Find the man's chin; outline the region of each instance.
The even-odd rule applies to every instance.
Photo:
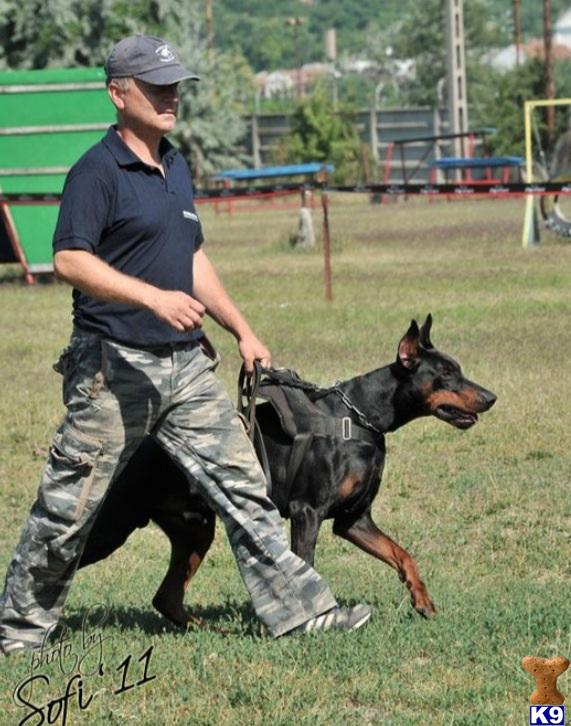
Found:
[[[160,119],[160,123],[161,127],[165,130],[170,130],[175,127],[177,119],[175,114],[161,114]]]

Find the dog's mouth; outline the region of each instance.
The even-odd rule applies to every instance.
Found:
[[[459,429],[467,429],[474,425],[478,420],[477,414],[448,405],[442,405],[437,407],[434,413],[436,417],[445,422],[450,424]]]

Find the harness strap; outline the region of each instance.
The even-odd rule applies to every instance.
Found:
[[[254,421],[254,434],[253,443],[259,460],[265,475],[268,496],[271,496],[273,488],[272,478],[266,449],[260,427],[257,421]]]
[[[378,444],[380,438],[378,434],[357,424],[348,416],[342,418],[330,416],[317,417],[303,412],[299,412],[296,416],[296,420],[298,431],[310,431],[315,435],[329,436],[340,438],[345,441],[352,441],[357,440],[376,445]]]
[[[302,462],[309,449],[314,437],[312,432],[308,431],[296,435],[294,439],[286,471],[286,489],[288,501],[291,489]]]
[[[255,449],[267,480],[268,494],[272,494],[272,483],[270,467],[261,430],[256,419],[256,398],[260,397],[271,403],[280,420],[283,430],[292,440],[292,446],[286,470],[286,491],[290,491],[301,464],[315,436],[339,438],[345,441],[360,441],[377,446],[382,438],[381,433],[356,423],[350,416],[338,417],[319,410],[308,396],[308,391],[318,396],[326,394],[327,390],[302,380],[294,371],[287,370],[263,369],[259,363],[255,362],[252,376],[246,376],[244,365],[241,369],[238,381],[238,411],[246,423],[246,429]],[[266,376],[262,382],[262,375]]]

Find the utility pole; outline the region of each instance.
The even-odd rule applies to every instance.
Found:
[[[302,98],[304,95],[302,72],[302,64],[301,49],[299,33],[299,28],[304,22],[303,18],[295,16],[297,17],[288,17],[286,23],[289,26],[293,28],[297,73],[296,71],[297,83],[296,82],[297,90],[297,94],[298,98]]]
[[[555,98],[554,67],[553,62],[552,39],[552,7],[551,0],[543,0],[544,30],[544,44],[545,66],[544,74],[545,82],[545,97],[550,100]],[[547,132],[547,138],[549,147],[553,146],[555,139],[555,106],[546,106]]]
[[[516,56],[516,66],[519,67],[520,65],[521,39],[521,0],[513,0],[513,11],[514,33],[514,41]]]
[[[325,40],[325,53],[326,61],[331,62],[332,74],[332,87],[333,91],[332,96],[333,109],[336,113],[338,106],[338,98],[337,75],[336,65],[337,53],[336,32],[335,28],[331,28],[325,31],[324,42]]]
[[[206,4],[206,12],[207,34],[207,44],[208,58],[209,62],[212,62],[213,54],[213,21],[212,4],[212,0],[205,0]]]
[[[466,86],[463,9],[463,0],[446,0],[446,29],[447,51],[447,76],[449,127],[450,133],[461,134],[468,132],[468,112]],[[458,157],[466,156],[465,147],[465,138],[456,138],[454,142],[454,155]]]

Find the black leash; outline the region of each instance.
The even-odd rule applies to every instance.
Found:
[[[256,451],[267,481],[267,493],[271,496],[273,486],[269,462],[261,430],[256,419],[256,399],[262,375],[266,371],[259,362],[255,360],[253,374],[247,374],[243,363],[240,370],[238,381],[238,394],[237,409],[245,425],[247,433]]]

